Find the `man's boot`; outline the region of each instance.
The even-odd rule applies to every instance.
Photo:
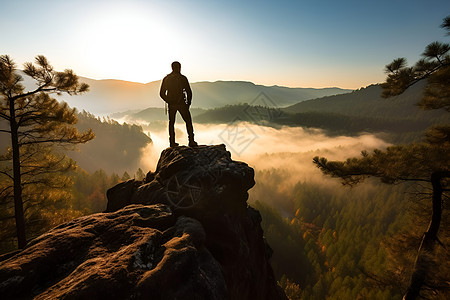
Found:
[[[188,143],[189,147],[198,147],[197,141],[196,143],[195,141],[192,137],[190,140],[189,138],[189,145]]]

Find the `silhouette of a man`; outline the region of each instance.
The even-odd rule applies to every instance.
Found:
[[[171,64],[172,72],[163,78],[160,90],[160,97],[168,104],[169,122],[169,137],[170,147],[174,147],[179,145],[175,141],[175,132],[174,128],[176,113],[179,112],[186,124],[186,127],[189,139],[189,146],[194,147],[198,146],[194,139],[194,134],[191,115],[189,109],[192,99],[192,92],[187,77],[181,74],[181,64],[176,61]]]

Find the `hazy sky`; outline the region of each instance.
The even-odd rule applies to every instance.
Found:
[[[32,61],[35,55],[44,54],[57,69],[72,68],[78,75],[98,79],[119,79],[141,82],[157,81],[170,71],[170,63],[178,59],[182,64],[182,72],[192,81],[243,80],[268,85],[280,85],[294,87],[329,87],[334,86],[354,89],[384,80],[383,67],[394,58],[405,57],[413,64],[427,44],[436,40],[445,41],[449,39],[439,26],[446,15],[450,14],[450,0],[415,0],[341,1],[333,0],[283,1],[233,1],[194,0],[190,1],[158,0],[97,1],[93,0],[41,0],[0,0],[0,26],[1,30],[0,53],[10,55],[20,65],[27,61]]]

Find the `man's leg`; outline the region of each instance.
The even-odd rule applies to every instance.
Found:
[[[175,141],[175,131],[174,127],[177,109],[170,105],[169,106],[168,110],[169,118],[169,124],[168,128],[169,132],[169,137],[170,147],[178,146],[177,145]]]
[[[191,115],[189,109],[190,108],[186,105],[187,106],[180,107],[179,111],[182,117],[186,124],[186,127],[189,139],[189,146],[197,146],[197,144],[194,139],[194,132],[193,128]]]

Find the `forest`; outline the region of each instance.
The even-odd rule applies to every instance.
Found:
[[[363,150],[359,156],[334,160],[332,151],[317,154],[311,150],[307,159],[291,148],[281,153],[264,154],[257,158],[274,163],[271,167],[260,167],[255,163],[255,187],[249,191],[249,204],[260,211],[265,238],[273,251],[272,264],[278,282],[290,299],[398,299],[405,295],[405,299],[425,298],[449,299],[450,257],[447,249],[450,239],[448,228],[450,219],[448,205],[450,128],[448,124],[450,73],[449,45],[436,42],[426,46],[422,59],[409,68],[404,59],[397,59],[386,66],[386,82],[346,94],[305,101],[286,108],[255,106],[247,104],[231,105],[202,112],[193,119],[198,124],[226,124],[237,120],[277,128],[285,126],[318,128],[329,136],[357,136],[368,131],[392,144],[382,149]],[[27,241],[62,223],[77,217],[105,211],[107,189],[131,178],[142,180],[148,171],[139,167],[143,149],[153,142],[141,126],[118,122],[108,118],[99,118],[87,112],[78,113],[64,103],[59,103],[44,92],[60,91],[74,94],[86,92],[88,87],[79,83],[72,71],[54,72],[45,57],[37,56],[37,66],[26,63],[24,72],[42,84],[34,92],[24,93],[8,56],[1,56],[2,94],[7,101],[0,106],[0,116],[9,122],[0,124],[1,132],[11,134],[11,143],[2,138],[0,164],[0,255],[23,247]],[[294,176],[296,164],[307,164],[303,179]],[[280,159],[289,163],[284,167],[275,164]],[[18,214],[23,218],[21,233],[18,225]],[[446,18],[445,28],[450,29],[450,17]],[[60,149],[53,144],[63,144]]]
[[[383,186],[379,183],[371,182],[353,189],[345,189],[337,183],[327,183],[299,182],[289,189],[281,189],[287,173],[277,169],[260,171],[256,175],[257,184],[250,194],[251,203],[262,213],[263,226],[268,243],[274,250],[272,264],[277,277],[291,299],[400,299],[404,286],[382,286],[370,278],[384,273],[392,262],[389,257],[391,240],[406,226],[411,226],[411,217],[405,212],[413,202],[414,192],[412,188],[407,186]],[[283,211],[278,210],[272,203],[274,198],[283,201]]]
[[[139,168],[139,159],[143,148],[152,143],[151,138],[144,132],[142,127],[134,124],[120,123],[108,117],[104,118],[97,117],[87,112],[83,111],[78,116],[77,128],[82,131],[90,128],[95,132],[96,136],[93,140],[85,144],[79,145],[77,150],[67,152],[68,155],[77,162],[80,167],[87,171],[92,172],[102,169],[111,174],[113,172],[122,173],[126,171],[131,172]],[[108,151],[111,149],[115,151]]]

